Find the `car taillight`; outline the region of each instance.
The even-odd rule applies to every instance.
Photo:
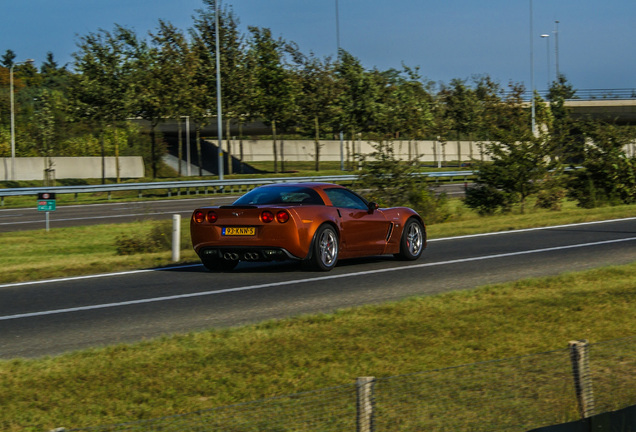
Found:
[[[198,210],[193,213],[193,218],[196,223],[202,223],[205,219],[205,214],[203,211],[199,210]]]
[[[280,223],[286,223],[289,219],[289,213],[286,212],[286,211],[280,210],[282,211],[277,212],[276,216],[276,220]]]
[[[274,219],[274,215],[272,212],[268,211],[263,211],[261,215],[261,220],[265,223],[269,223],[273,221]]]
[[[206,218],[209,223],[215,223],[218,219],[218,215],[213,211],[209,211],[207,214]]]

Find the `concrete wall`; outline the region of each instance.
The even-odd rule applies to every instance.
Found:
[[[463,141],[459,142],[453,141],[442,143],[438,141],[395,141],[395,157],[406,160],[419,156],[419,160],[423,162],[451,161],[477,159],[481,159],[481,146],[476,142]],[[284,140],[283,153],[281,153],[280,140],[278,144],[279,160],[284,157],[284,161],[312,161],[315,157],[314,141],[310,140]],[[245,162],[256,161],[273,161],[273,145],[272,140],[249,140],[243,139],[243,153]],[[339,140],[321,140],[320,161],[339,161],[341,157],[341,145]],[[375,151],[370,142],[360,140],[352,143],[348,141],[343,142],[343,150],[344,158],[347,158],[347,148],[350,154],[369,154]],[[231,149],[233,157],[239,157],[240,149],[238,139],[233,139]],[[228,144],[224,142],[224,150]]]
[[[76,178],[81,179],[102,178],[102,157],[51,157],[53,171],[51,178],[58,179]],[[46,158],[38,157],[31,158],[15,158],[15,165],[13,171],[15,175],[15,180],[43,180],[45,176],[45,170],[48,166]],[[143,160],[141,156],[119,157],[120,178],[142,178],[145,172]],[[12,158],[0,158],[0,181],[12,180]],[[117,178],[115,157],[105,157],[105,178]]]
[[[395,156],[401,159],[408,160],[418,156],[421,162],[436,162],[482,160],[490,160],[489,156],[482,153],[482,143],[475,141],[448,141],[444,143],[437,141],[395,141]],[[285,140],[282,152],[279,140],[278,145],[279,160],[292,161],[313,161],[315,157],[314,141],[310,140]],[[243,139],[243,146],[244,162],[259,161],[273,161],[273,156],[272,140],[251,140]],[[320,161],[340,161],[340,140],[321,140]],[[343,149],[344,159],[347,159],[347,147],[351,156],[350,160],[354,160],[353,153],[369,155],[375,151],[370,142],[360,140],[353,143],[347,141],[343,141]],[[636,143],[630,143],[623,148],[627,156],[636,157]],[[240,156],[239,140],[234,138],[231,142],[232,155],[236,158]],[[223,145],[225,151],[228,143],[224,141]],[[216,140],[207,140],[215,145]]]

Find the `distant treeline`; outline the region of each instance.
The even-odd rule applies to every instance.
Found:
[[[243,124],[258,119],[272,129],[274,167],[278,170],[277,140],[282,134],[315,140],[316,170],[320,161],[320,140],[342,135],[348,140],[361,138],[374,141],[434,139],[445,142],[463,139],[510,143],[533,142],[540,137],[541,157],[567,164],[581,164],[587,157],[585,145],[593,133],[588,123],[572,121],[563,103],[576,93],[563,74],[553,82],[545,101],[536,94],[534,108],[523,97],[527,89],[520,83],[501,84],[484,75],[463,79],[454,79],[447,83],[434,83],[423,78],[419,68],[405,65],[390,70],[366,69],[353,54],[341,49],[336,58],[319,58],[303,51],[293,42],[273,37],[270,28],[249,27],[243,34],[231,5],[219,9],[219,59],[216,54],[216,6],[214,0],[204,0],[203,8],[195,12],[191,29],[180,29],[161,19],[154,30],[143,36],[130,29],[117,25],[111,30],[99,30],[79,37],[72,65],[59,66],[50,52],[38,70],[31,62],[16,63],[16,54],[9,48],[0,59],[0,157],[9,157],[11,150],[9,74],[14,75],[15,113],[15,151],[18,156],[43,156],[142,155],[155,176],[165,147],[154,128],[165,119],[189,119],[196,134],[217,115],[217,63],[219,69],[223,121]],[[131,117],[150,121],[151,131],[147,135],[128,122]],[[537,143],[523,151],[536,149]]]

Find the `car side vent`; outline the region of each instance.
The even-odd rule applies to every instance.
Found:
[[[392,231],[393,233],[394,224],[390,222],[386,238],[387,243],[391,237]]]

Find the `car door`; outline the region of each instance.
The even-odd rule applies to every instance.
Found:
[[[325,191],[333,206],[337,208],[341,219],[341,242],[343,253],[351,253],[355,255],[369,255],[380,254],[384,252],[388,232],[390,223],[380,210],[369,210],[367,202],[354,193],[346,189],[339,188],[325,189]]]

